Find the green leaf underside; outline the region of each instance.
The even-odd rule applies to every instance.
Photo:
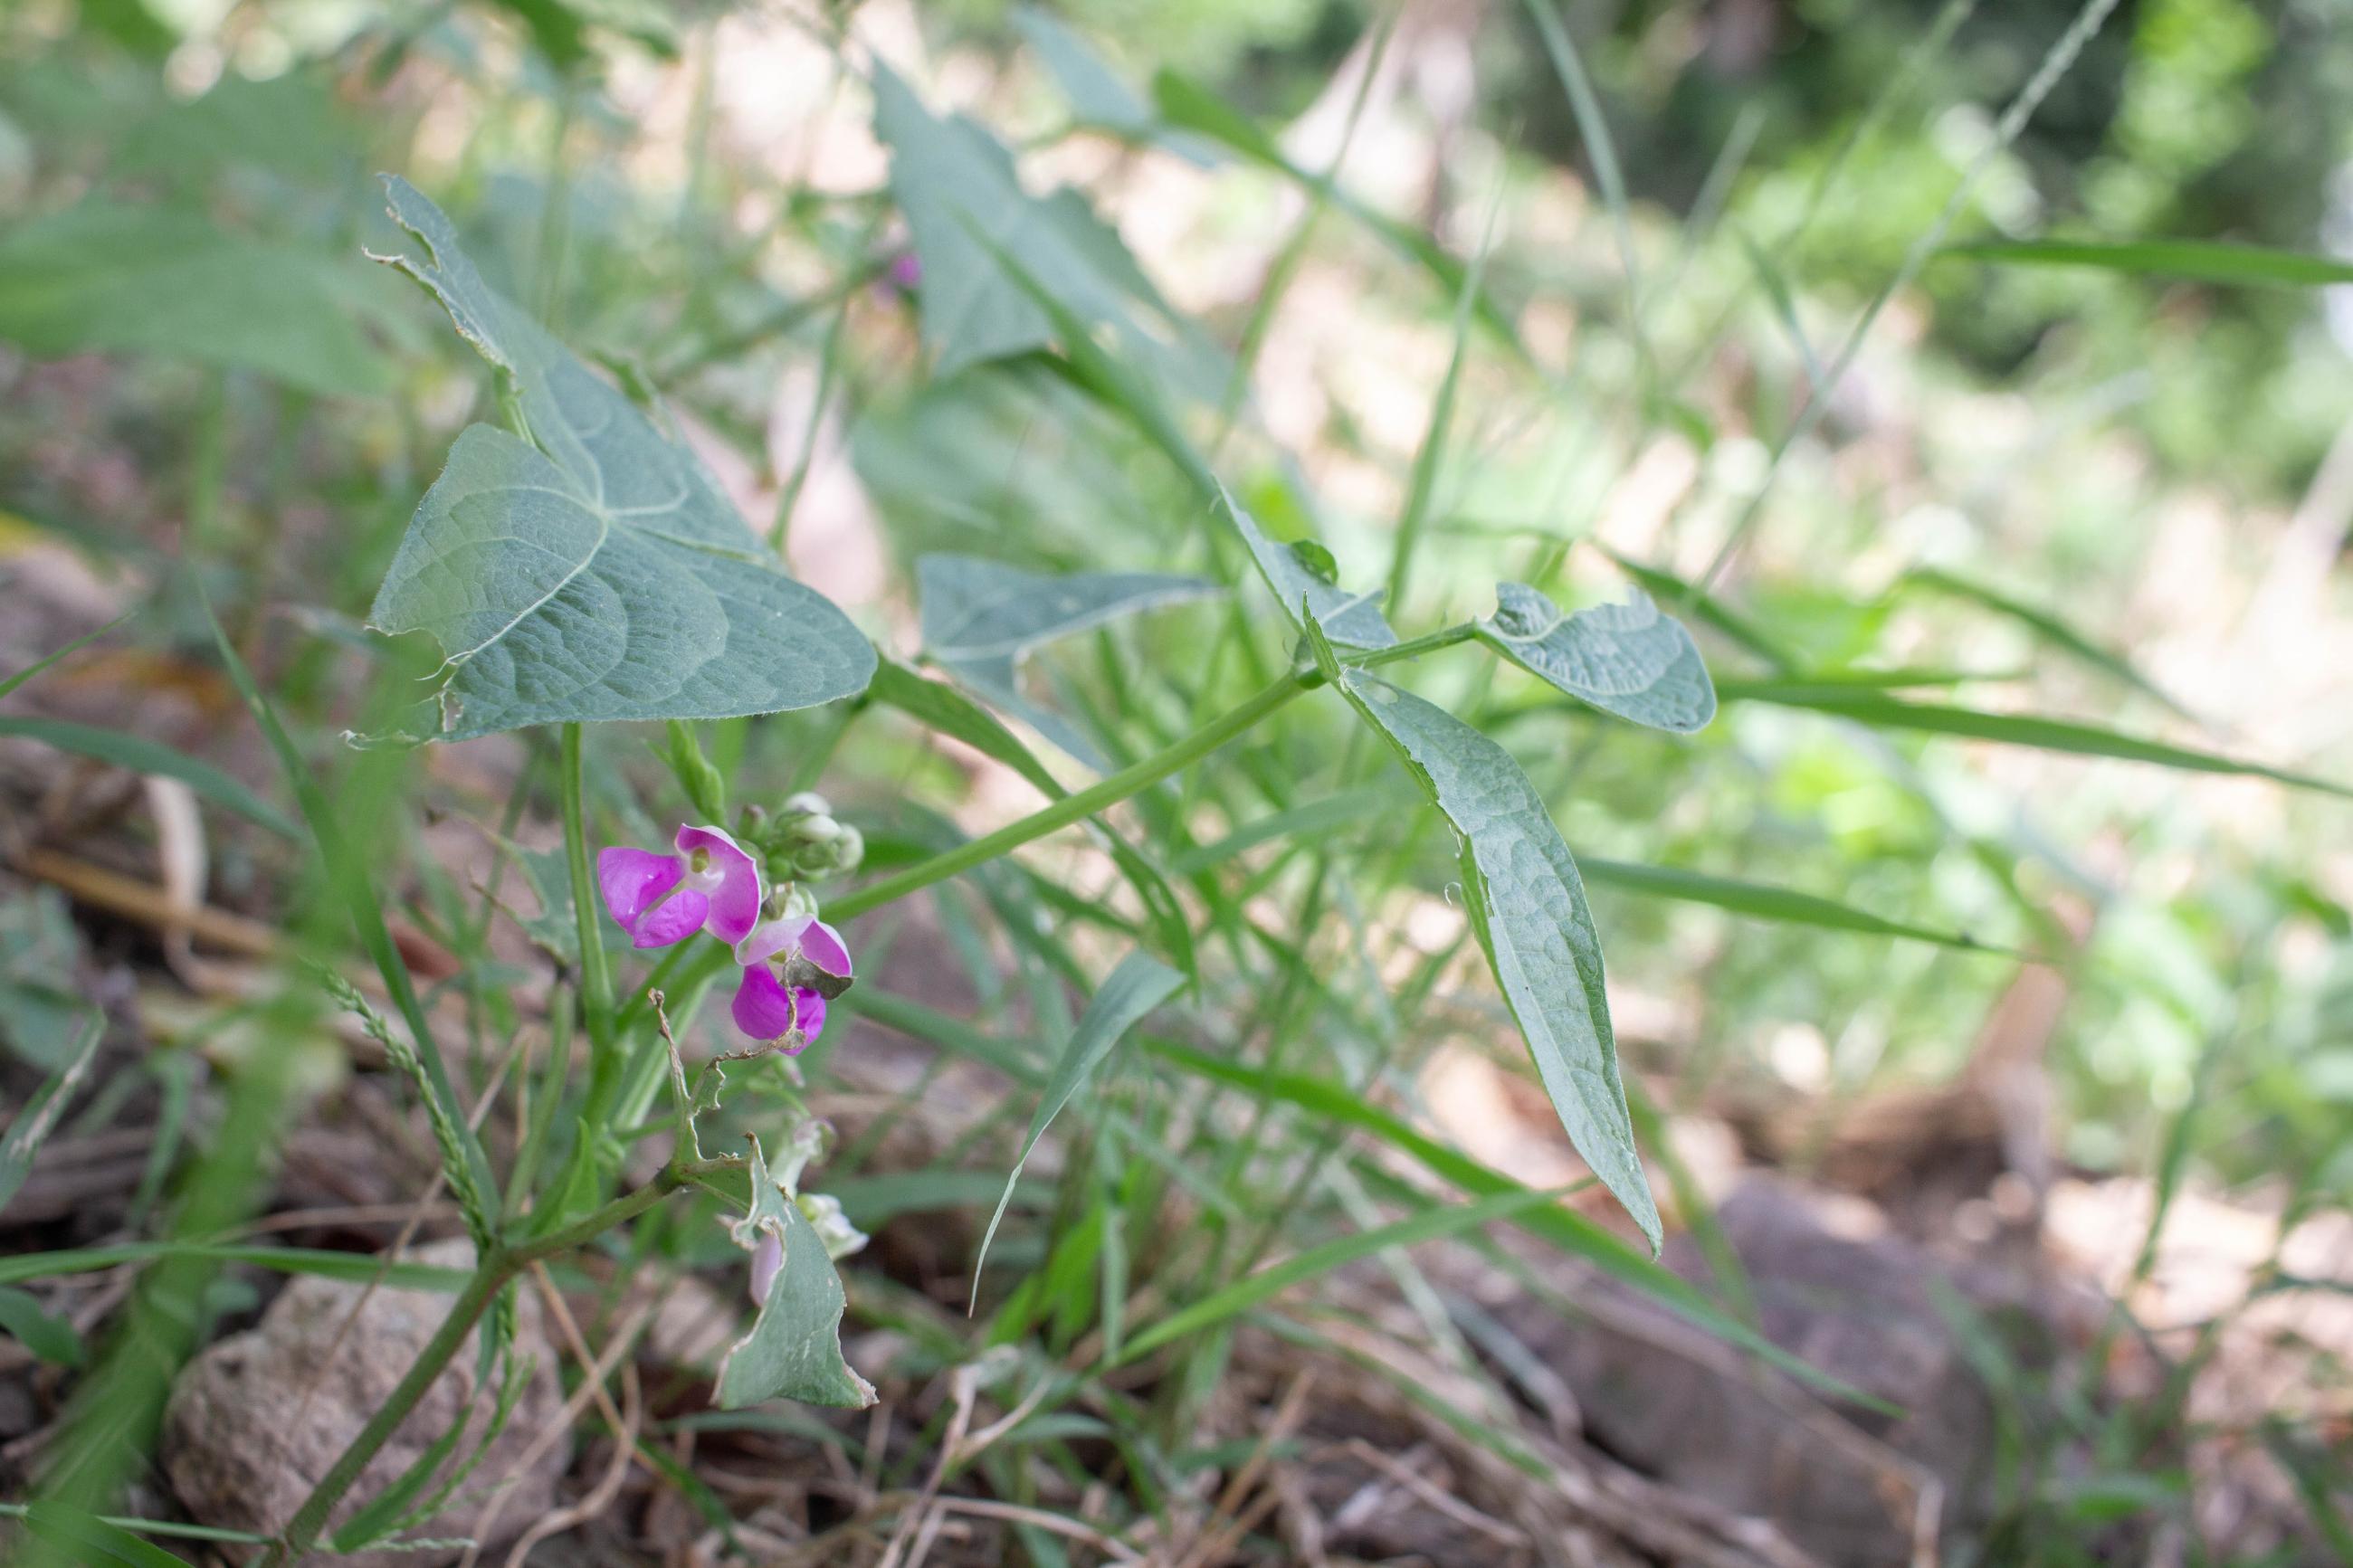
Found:
[[[326,395],[373,395],[388,391],[393,382],[383,357],[355,322],[385,314],[365,282],[341,261],[278,241],[227,232],[200,213],[94,201],[15,227],[0,242],[0,337],[45,357],[88,352],[137,353],[259,373],[292,386]]]
[[[1556,1113],[1579,1154],[1637,1223],[1655,1251],[1662,1242],[1661,1221],[1637,1152],[1608,1011],[1600,946],[1574,859],[1522,769],[1501,746],[1438,707],[1360,670],[1348,669],[1335,683],[1345,697],[1388,742],[1461,837],[1462,863],[1474,925]]]
[[[763,1235],[781,1242],[784,1259],[750,1331],[728,1349],[720,1363],[716,1392],[720,1407],[735,1410],[776,1396],[835,1407],[863,1408],[875,1403],[875,1390],[843,1361],[838,1333],[846,1307],[846,1292],[822,1242],[795,1202],[778,1191],[756,1142],[753,1146],[751,1173],[752,1210],[730,1228],[738,1244],[754,1249]]]
[[[1477,625],[1482,641],[1534,675],[1591,705],[1632,721],[1678,733],[1703,729],[1716,712],[1716,697],[1706,668],[1688,632],[1640,589],[1629,589],[1626,602],[1602,605],[1566,615],[1544,594],[1524,584],[1499,584],[1496,614]]]
[[[34,716],[0,716],[0,737],[21,737],[137,773],[174,778],[187,785],[197,796],[282,836],[298,838],[300,830],[293,821],[231,776],[170,746],[144,737],[73,722]]]
[[[986,129],[965,116],[934,117],[897,75],[877,61],[873,74],[875,135],[891,149],[891,195],[905,216],[923,270],[919,300],[923,337],[935,356],[934,375],[943,380],[973,364],[1045,348],[1055,337],[1050,316],[991,256],[992,248],[1013,260],[1088,323],[1111,325],[1137,356],[1182,382],[1216,382],[1203,346],[1166,305],[1115,234],[1098,219],[1080,193],[1066,187],[1037,199],[1022,187],[1010,152]],[[1176,339],[1176,347],[1135,323],[1138,306]]]
[[[1118,964],[1092,997],[1055,1066],[988,1224],[976,1258],[973,1290],[976,1298],[987,1254],[1031,1152],[1047,1127],[1120,1038],[1177,989],[1183,977],[1146,954],[1132,952]]]
[[[1334,581],[1329,553],[1312,542],[1289,545],[1271,540],[1231,496],[1221,489],[1219,497],[1227,516],[1240,535],[1260,573],[1288,616],[1297,624],[1302,599],[1328,640],[1362,650],[1394,647],[1399,639],[1385,619],[1377,592],[1351,593]]]
[[[425,247],[427,257],[389,258],[430,291],[513,391],[532,441],[481,425],[460,433],[444,472],[425,497],[378,593],[370,623],[385,633],[427,632],[447,655],[441,739],[459,739],[535,723],[731,717],[809,707],[862,691],[874,668],[873,648],[831,602],[781,573],[689,449],[665,437],[637,406],[479,278],[445,216],[403,180],[386,179],[394,217]]]
[[[1146,609],[1222,595],[1224,590],[1214,583],[1190,576],[1146,572],[1078,573],[1060,575],[1034,573],[980,557],[934,552],[917,561],[923,639],[926,652],[944,663],[962,665],[1015,658],[1032,647]]]

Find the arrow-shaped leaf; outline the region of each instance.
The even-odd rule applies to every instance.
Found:
[[[1662,1240],[1661,1221],[1637,1152],[1609,1015],[1600,946],[1576,864],[1540,798],[1515,761],[1500,745],[1443,710],[1362,670],[1339,668],[1312,614],[1305,625],[1322,667],[1357,712],[1390,744],[1412,776],[1456,828],[1473,925],[1562,1124],[1580,1155],[1641,1227],[1655,1252]]]

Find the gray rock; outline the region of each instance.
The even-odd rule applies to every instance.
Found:
[[[194,1520],[210,1525],[269,1533],[282,1526],[368,1418],[381,1406],[445,1317],[451,1298],[433,1292],[378,1288],[345,1329],[364,1286],[305,1275],[287,1285],[253,1330],[211,1344],[183,1370],[167,1409],[160,1452],[165,1474]],[[411,1533],[421,1538],[469,1536],[483,1511],[487,1492],[522,1461],[536,1436],[559,1417],[562,1400],[554,1352],[542,1329],[535,1299],[527,1290],[519,1296],[517,1350],[537,1363],[511,1421],[445,1511]],[[470,1434],[457,1452],[470,1455],[495,1406],[495,1389],[477,1394],[475,1343],[470,1340],[366,1468],[331,1519],[338,1526],[398,1479],[427,1447],[470,1409]],[[551,1441],[508,1489],[486,1549],[504,1544],[554,1507],[556,1483],[569,1464],[570,1445]],[[461,1555],[452,1551],[375,1551],[333,1560],[358,1568],[436,1568]],[[415,1261],[470,1268],[472,1249],[463,1239],[416,1249]]]

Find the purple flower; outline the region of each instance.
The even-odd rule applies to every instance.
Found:
[[[675,855],[615,846],[599,852],[597,879],[608,911],[638,948],[664,947],[703,930],[730,945],[743,942],[756,926],[764,896],[760,869],[754,858],[720,827],[681,826],[675,836]]]
[[[809,913],[789,914],[763,923],[737,946],[735,957],[744,969],[732,1008],[736,1026],[756,1041],[777,1042],[786,1054],[796,1054],[818,1037],[824,1026],[828,1000],[847,989],[853,973],[852,961],[838,931]]]
[[[911,290],[920,286],[923,279],[923,266],[918,255],[912,250],[900,253],[889,264],[886,274],[889,282],[902,290]]]

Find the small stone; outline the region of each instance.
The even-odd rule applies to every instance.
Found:
[[[280,1529],[417,1359],[449,1310],[449,1295],[302,1276],[287,1285],[254,1329],[211,1344],[182,1371],[167,1409],[160,1450],[164,1470],[192,1518],[202,1524],[268,1533]],[[509,1424],[442,1513],[406,1533],[411,1538],[470,1537],[499,1486],[562,1410],[555,1352],[543,1331],[535,1298],[527,1288],[519,1293],[515,1353],[536,1363]],[[477,1339],[468,1341],[331,1515],[331,1533],[389,1486],[466,1412],[470,1421],[449,1464],[471,1455],[495,1407],[496,1389],[476,1392]],[[503,1489],[485,1551],[511,1541],[554,1507],[556,1484],[570,1463],[570,1444],[554,1441]],[[355,1568],[439,1568],[463,1554],[455,1548],[440,1551],[375,1550],[334,1560]],[[470,1268],[473,1248],[459,1238],[413,1249],[409,1260],[449,1268]]]

